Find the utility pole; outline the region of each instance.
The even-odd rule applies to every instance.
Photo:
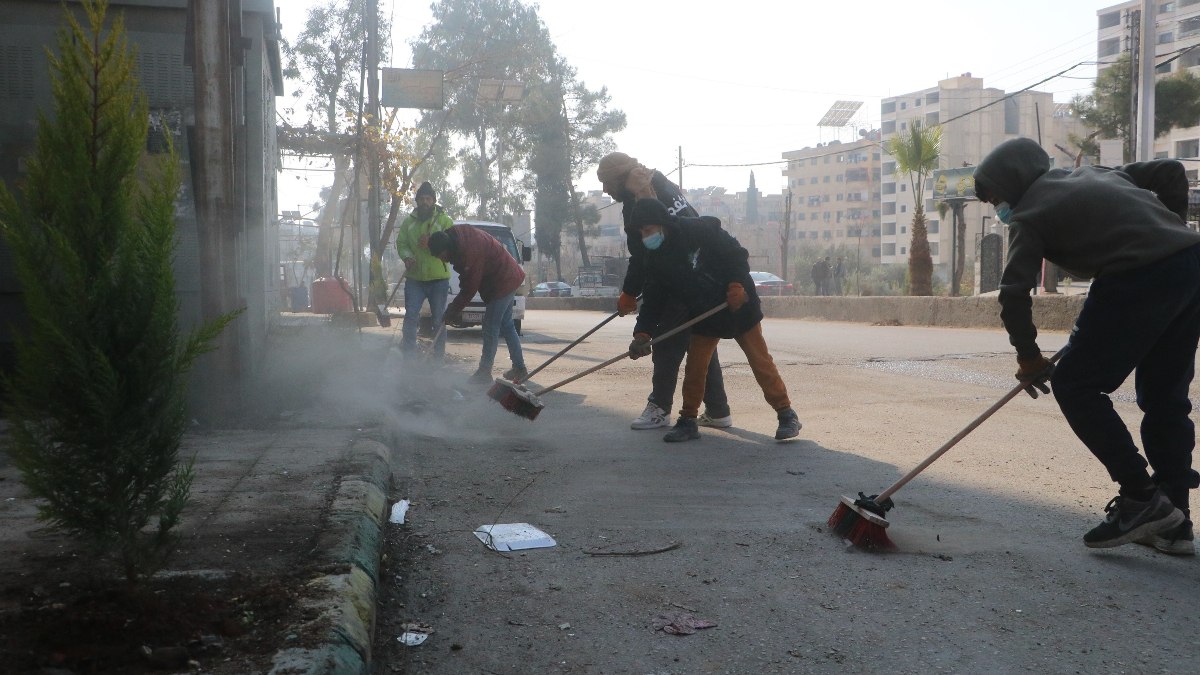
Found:
[[[381,129],[378,68],[379,56],[378,0],[368,0],[364,3],[366,15],[364,19],[367,30],[368,104],[368,114],[373,125]],[[370,258],[373,262],[384,243],[379,241],[380,231],[380,159],[377,152],[377,143],[368,143],[365,155],[368,167],[368,197],[367,212]],[[382,273],[382,269],[376,270],[374,264],[369,264],[368,278],[369,282],[367,295],[372,296],[371,289],[386,293],[381,280],[377,278],[377,273]],[[373,307],[375,303],[385,301],[384,297],[370,297],[368,305]],[[361,256],[361,246],[356,253],[356,260]],[[361,268],[355,278],[361,278]]]
[[[1125,142],[1126,149],[1123,159],[1130,162],[1136,159],[1137,143],[1136,123],[1138,116],[1139,90],[1138,92],[1140,53],[1140,28],[1141,12],[1137,10],[1129,10],[1127,14],[1127,25],[1129,30],[1128,47],[1129,56],[1130,108],[1129,120]]]
[[[1155,13],[1156,3],[1152,0],[1142,0],[1142,19],[1141,23],[1139,60],[1140,70],[1138,97],[1139,98],[1137,123],[1138,135],[1136,160],[1141,161],[1153,160],[1155,131],[1154,126],[1155,104],[1154,96],[1156,79],[1154,62],[1155,54]]]
[[[233,101],[230,5],[226,0],[191,0],[193,50],[188,56],[193,71],[195,119],[194,131],[195,203],[198,233],[201,320],[211,321],[241,306],[237,293],[238,273],[235,243],[238,226],[234,186]],[[216,340],[216,348],[206,367],[198,368],[204,405],[214,417],[230,412],[240,405],[239,328],[245,321],[232,323]]]
[[[678,146],[678,185],[681,191],[684,189],[683,178],[683,169],[682,150],[682,146]]]
[[[784,225],[781,235],[781,278],[786,282],[788,278],[789,248],[791,224],[792,204],[793,194],[790,188],[787,191],[785,199],[785,212]]]

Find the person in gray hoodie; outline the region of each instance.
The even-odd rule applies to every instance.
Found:
[[[1188,395],[1200,334],[1200,234],[1186,228],[1187,180],[1180,162],[1168,160],[1132,164],[1117,168],[1088,166],[1073,170],[1051,169],[1048,154],[1033,140],[1022,138],[1005,141],[990,152],[974,171],[976,196],[995,207],[998,218],[1008,225],[1009,251],[1000,286],[1001,319],[1016,350],[1019,369],[1016,376],[1032,397],[1051,390],[1073,432],[1104,465],[1120,493],[1105,506],[1106,520],[1083,536],[1087,547],[1106,548],[1137,541],[1172,554],[1195,554],[1187,493],[1200,485],[1200,475],[1191,467],[1195,435]],[[1040,352],[1030,296],[1045,258],[1061,267],[1074,278],[1094,280],[1060,361],[1055,367]],[[1141,437],[1145,458],[1108,397],[1134,372],[1137,401],[1143,413]]]

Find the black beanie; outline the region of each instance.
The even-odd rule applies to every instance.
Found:
[[[440,255],[451,248],[451,237],[446,231],[439,231],[430,234],[427,243],[430,254],[436,257]]]
[[[631,222],[633,226],[639,228],[646,225],[656,225],[665,226],[670,221],[671,217],[666,208],[659,200],[651,198],[642,198],[637,201],[632,213]]]
[[[418,188],[416,192],[416,197],[420,197],[423,195],[428,195],[436,199],[435,191],[429,181],[424,181]]]

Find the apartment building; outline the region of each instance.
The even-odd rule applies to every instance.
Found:
[[[1060,166],[1072,162],[1068,134],[1084,135],[1083,125],[1069,113],[1067,104],[1055,102],[1051,93],[1031,91],[1008,95],[1001,89],[984,86],[983,80],[967,73],[939,81],[936,86],[885,99],[881,103],[881,129],[884,148],[889,138],[908,132],[915,121],[927,126],[942,125],[943,131],[939,168],[945,169],[975,165],[996,145],[1011,138],[1026,137],[1038,140],[1051,156],[1052,163]],[[883,152],[880,206],[880,262],[897,264],[907,262],[911,237],[910,226],[915,205],[914,192],[909,177],[897,171],[895,159]],[[936,275],[945,281],[949,276],[952,228],[940,221],[930,183],[924,193],[929,242]],[[977,235],[994,222],[994,214],[990,206],[971,201],[964,210],[968,235],[966,245],[968,259],[973,259]]]
[[[1154,31],[1156,62],[1160,64],[1156,69],[1157,77],[1162,78],[1186,69],[1200,76],[1200,49],[1185,50],[1200,45],[1200,0],[1173,0],[1165,2],[1157,1]],[[1140,18],[1142,2],[1137,0],[1100,9],[1097,13],[1098,21],[1097,54],[1100,71],[1109,66],[1121,54],[1131,49],[1131,32],[1136,26],[1133,14]],[[1174,158],[1182,160],[1187,167],[1190,181],[1197,182],[1197,169],[1200,165],[1200,119],[1196,126],[1174,129],[1154,141],[1154,158]],[[1103,157],[1102,164],[1120,164],[1121,157]]]
[[[881,258],[880,224],[881,172],[882,154],[879,131],[871,131],[858,141],[847,143],[836,141],[786,152],[781,156],[788,161],[783,173],[792,196],[791,212],[793,241],[822,245],[847,245],[857,248],[862,257],[879,262]]]

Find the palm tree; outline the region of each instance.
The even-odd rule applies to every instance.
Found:
[[[943,127],[937,125],[930,127],[922,126],[919,121],[913,121],[906,133],[896,135],[886,141],[885,150],[895,158],[897,172],[908,174],[915,204],[911,226],[911,240],[909,258],[910,296],[932,296],[932,261],[928,240],[924,207],[925,189],[929,175],[938,168]]]

